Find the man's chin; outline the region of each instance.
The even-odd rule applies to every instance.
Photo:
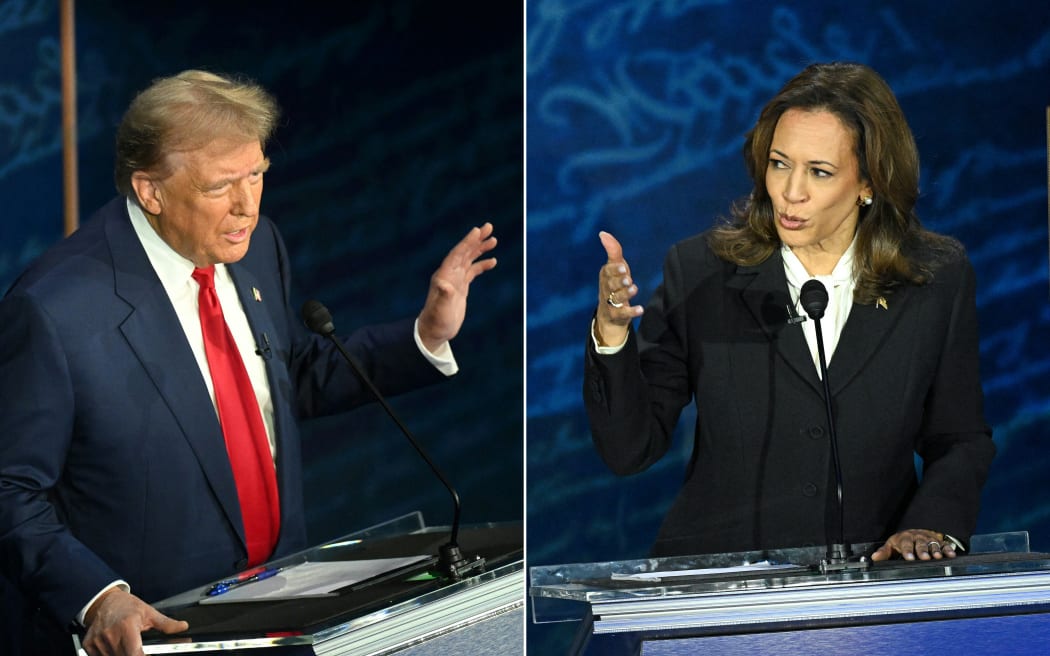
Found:
[[[249,246],[249,242],[246,238],[242,243],[238,244],[234,247],[227,247],[220,253],[216,259],[216,263],[231,264],[238,262],[246,255]]]

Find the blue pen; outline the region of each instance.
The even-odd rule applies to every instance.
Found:
[[[221,581],[215,584],[213,588],[220,585],[227,586],[233,585],[239,583],[260,573],[267,570],[265,567],[255,567],[241,572],[235,576]]]
[[[207,596],[215,596],[220,595],[234,588],[253,582],[269,578],[279,573],[284,568],[270,568],[260,570],[253,573],[245,572],[246,576],[241,576],[237,578],[228,579],[217,583],[207,592]]]

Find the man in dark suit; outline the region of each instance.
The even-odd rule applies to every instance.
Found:
[[[272,97],[257,85],[197,71],[158,80],[133,101],[118,131],[116,181],[122,196],[108,203],[74,235],[49,250],[13,286],[0,304],[0,570],[22,593],[26,653],[70,648],[67,626],[86,626],[84,648],[91,654],[138,654],[142,631],[180,632],[188,627],[159,613],[147,603],[306,547],[297,419],[342,411],[371,399],[328,340],[308,333],[289,306],[289,261],[275,226],[258,212],[268,161],[263,152],[278,115]],[[425,305],[416,319],[361,330],[344,341],[382,392],[394,394],[441,380],[457,370],[448,344],[463,323],[470,281],[496,264],[494,258],[478,259],[496,245],[490,224],[474,229],[453,248],[432,277]],[[244,411],[248,464],[234,441],[229,398]],[[219,337],[229,346],[220,365],[205,306],[217,312]],[[228,368],[238,385],[229,385],[220,373]],[[261,487],[245,487],[243,470]]]

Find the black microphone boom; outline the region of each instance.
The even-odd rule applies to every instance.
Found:
[[[825,573],[836,570],[859,569],[868,569],[870,561],[863,557],[858,561],[851,561],[852,553],[850,544],[845,541],[844,530],[844,516],[843,479],[839,454],[830,385],[828,378],[825,351],[820,320],[824,315],[829,299],[828,291],[819,280],[809,279],[801,288],[799,297],[800,303],[814,323],[816,334],[819,367],[822,381],[833,465],[835,477],[838,518],[837,542],[829,541],[826,557],[820,564],[821,571]]]
[[[306,326],[312,331],[330,339],[361,381],[371,392],[377,401],[391,418],[448,491],[452,497],[454,509],[449,542],[440,548],[440,565],[446,574],[454,580],[459,580],[473,573],[484,570],[485,560],[478,556],[469,562],[462,554],[458,545],[458,537],[461,510],[459,495],[443,474],[393,410],[357,361],[350,354],[340,340],[336,338],[334,324],[329,310],[317,300],[307,300],[302,307],[301,314]]]

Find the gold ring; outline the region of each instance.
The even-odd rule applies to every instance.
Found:
[[[935,541],[929,541],[926,546],[927,546],[928,551],[931,550],[932,545],[936,545],[939,550],[942,546],[940,542],[933,540]]]
[[[623,303],[619,303],[614,301],[613,296],[615,292],[610,292],[606,300],[607,304],[615,308],[619,308],[623,307]]]

